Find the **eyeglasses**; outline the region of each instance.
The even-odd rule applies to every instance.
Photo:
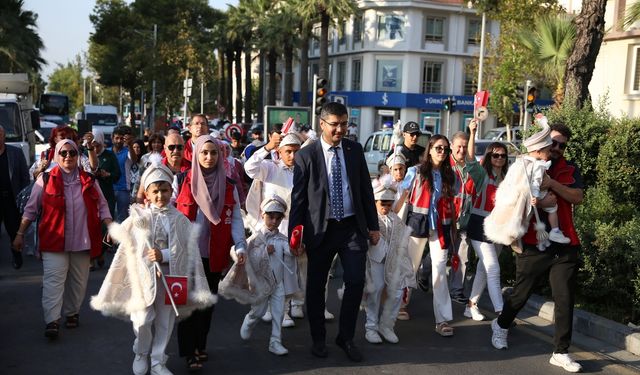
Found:
[[[59,155],[63,157],[64,158],[68,157],[72,158],[77,156],[78,155],[78,151],[71,149],[73,150],[63,150],[59,151]]]
[[[171,144],[173,145],[168,145],[166,146],[169,151],[173,151],[177,149],[178,151],[182,151],[184,147],[183,145],[179,144]]]
[[[507,158],[507,154],[501,153],[492,153],[492,155],[491,155],[493,159],[505,159]]]
[[[567,147],[567,142],[559,142],[555,140],[552,140],[552,148],[556,147],[556,146],[562,150],[565,150]]]
[[[435,149],[437,153],[448,153],[452,150],[448,147],[444,146],[439,145],[441,146],[435,146],[434,149]]]
[[[337,122],[329,122],[324,119],[321,118],[321,120],[330,126],[334,128],[340,127],[343,128],[347,128],[349,123],[347,122],[349,121]]]
[[[413,137],[417,137],[421,134],[417,132],[413,132],[415,133],[407,133],[409,136],[413,138]]]

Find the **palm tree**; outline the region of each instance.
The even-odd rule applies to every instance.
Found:
[[[0,4],[0,71],[9,72],[25,71],[28,72],[38,72],[46,62],[42,58],[40,53],[44,46],[42,41],[37,32],[37,14],[23,9],[24,5],[24,0],[3,0]]]
[[[529,49],[538,60],[544,68],[543,71],[547,78],[553,82],[555,86],[554,98],[556,105],[560,105],[563,101],[564,97],[564,78],[566,66],[566,62],[573,49],[576,32],[575,26],[571,21],[570,17],[566,15],[561,15],[557,16],[546,16],[540,17],[536,20],[533,32],[529,31],[520,34],[520,39],[524,46]]]

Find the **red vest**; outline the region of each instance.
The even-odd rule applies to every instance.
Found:
[[[38,233],[40,241],[39,246],[41,252],[64,252],[65,236],[64,230],[65,222],[65,207],[64,186],[62,172],[58,165],[50,171],[49,181],[43,189],[42,198],[42,213],[38,228]],[[87,226],[91,244],[90,255],[93,259],[101,254],[102,248],[101,230],[98,206],[99,206],[99,194],[94,185],[95,181],[94,177],[80,169],[79,169],[82,194],[87,214]]]
[[[581,245],[573,222],[573,209],[572,204],[556,194],[557,199],[559,228],[565,235],[571,239],[570,245],[574,246]],[[562,184],[569,186],[575,183],[574,174],[576,167],[568,164],[565,158],[562,157],[553,163],[547,174],[553,179]],[[523,242],[527,244],[537,244],[535,225],[535,220],[532,216],[528,231],[523,238]],[[538,211],[543,213],[543,210]]]
[[[181,160],[181,163],[179,173],[184,172],[191,168],[191,162],[190,162],[183,157]],[[168,162],[167,157],[163,157],[162,160],[162,164],[170,168]]]
[[[193,162],[193,143],[192,145],[191,139],[190,139],[185,142],[184,147],[183,156],[183,160],[186,160],[190,162]]]
[[[480,216],[485,217],[489,215],[493,209],[495,205],[495,198],[498,186],[492,172],[487,176],[488,178],[487,183],[484,188],[484,189],[477,193],[471,212]]]
[[[455,215],[456,219],[460,217],[461,210],[463,201],[466,195],[468,198],[465,199],[472,199],[475,193],[475,188],[473,179],[469,175],[463,176],[461,172],[456,167],[456,162],[452,155],[449,159],[453,171],[457,177],[459,184],[457,184],[458,192],[457,190],[456,194],[453,199],[456,214]]]
[[[210,222],[210,236],[208,256],[209,260],[209,268],[211,272],[221,272],[229,266],[230,258],[229,251],[234,243],[233,241],[231,229],[232,216],[235,202],[233,195],[234,185],[227,180],[226,185],[223,210],[220,216],[221,221],[216,225]],[[191,170],[189,170],[185,177],[176,200],[176,208],[185,215],[191,221],[195,223],[198,207],[191,190]]]
[[[431,193],[428,187],[428,180],[423,180],[420,176],[416,176],[408,199],[411,206],[411,211],[418,214],[424,215],[428,215],[431,201]],[[448,245],[444,236],[444,225],[452,225],[453,221],[453,203],[451,198],[447,199],[441,195],[437,203],[437,211],[439,220],[437,224],[436,223],[441,248],[444,250],[448,249]]]

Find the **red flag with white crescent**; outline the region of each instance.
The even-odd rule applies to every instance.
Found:
[[[165,305],[171,305],[171,302],[167,293],[170,292],[176,306],[177,305],[186,305],[187,301],[188,293],[188,278],[185,276],[180,276],[167,275],[165,278],[167,285],[169,289],[165,294]]]
[[[297,249],[301,246],[303,238],[303,225],[296,225],[292,231],[290,239],[290,247],[293,249]]]

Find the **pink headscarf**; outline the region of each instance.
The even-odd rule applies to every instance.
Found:
[[[80,155],[78,147],[74,141],[67,139],[63,139],[56,143],[55,150],[54,159],[62,171],[68,173],[72,173],[78,169],[78,163],[75,164],[75,168],[71,170],[65,169],[62,165],[63,159],[59,153],[63,146],[67,144],[71,145],[76,152],[78,152],[77,160],[79,161]]]
[[[191,181],[191,188],[193,196],[200,209],[210,222],[217,225],[220,221],[220,217],[224,204],[226,185],[226,175],[224,167],[224,156],[220,144],[216,139],[209,135],[202,135],[196,139],[193,151],[193,163]],[[208,170],[203,168],[198,161],[198,156],[206,142],[211,142],[216,145],[218,152],[218,158],[216,166]]]

